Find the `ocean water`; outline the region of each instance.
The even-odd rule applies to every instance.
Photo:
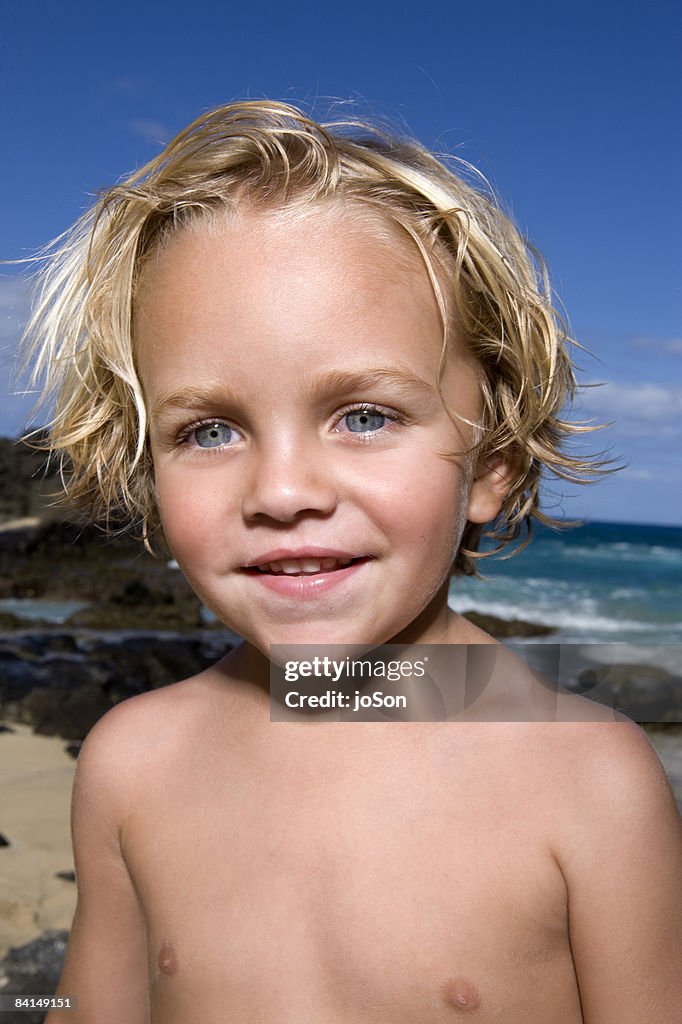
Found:
[[[548,643],[623,643],[643,645],[682,644],[682,527],[673,527],[595,522],[577,528],[555,531],[538,525],[529,548],[507,561],[492,556],[480,564],[486,580],[452,579],[449,602],[456,611],[474,610],[507,619],[518,618],[555,627],[559,632],[547,638]]]
[[[55,625],[64,624],[70,616],[88,606],[88,602],[76,600],[60,600],[17,598],[0,599],[0,611],[14,615],[28,621],[45,622]]]

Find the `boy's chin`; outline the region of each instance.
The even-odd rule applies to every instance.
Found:
[[[322,627],[314,628],[299,627],[274,630],[267,638],[257,635],[247,639],[268,658],[278,663],[288,660],[306,658],[305,649],[310,649],[310,657],[323,656],[342,658],[349,656],[357,656],[391,641],[386,635],[374,635],[366,630]]]

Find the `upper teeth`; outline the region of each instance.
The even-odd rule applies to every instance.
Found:
[[[259,564],[255,567],[261,572],[266,573],[301,574],[313,574],[325,570],[330,570],[350,564],[352,558],[310,558],[290,559]]]

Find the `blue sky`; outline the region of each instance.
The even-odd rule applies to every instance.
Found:
[[[630,465],[610,480],[580,492],[554,484],[564,515],[625,521],[679,524],[682,489],[682,337],[680,287],[682,276],[680,183],[682,176],[680,124],[682,19],[676,3],[501,3],[348,3],[331,7],[295,0],[290,4],[122,3],[41,2],[5,6],[0,54],[4,159],[0,166],[0,255],[8,260],[25,256],[67,227],[88,203],[90,195],[152,156],[172,135],[203,110],[235,98],[265,96],[299,102],[323,116],[329,98],[358,101],[361,111],[388,117],[435,149],[452,151],[474,163],[489,178],[521,226],[545,256],[576,336],[595,356],[580,356],[583,381],[606,383],[584,395],[585,414],[617,423],[598,437],[599,447],[614,447]],[[0,280],[0,363],[7,378],[26,300],[26,287],[17,269],[5,268]],[[1,394],[0,434],[14,434],[23,426],[27,403],[10,395]]]

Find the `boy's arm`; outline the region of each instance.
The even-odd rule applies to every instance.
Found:
[[[144,917],[130,876],[121,852],[120,825],[125,816],[129,797],[128,772],[123,769],[130,753],[126,748],[134,736],[135,709],[125,703],[108,713],[91,731],[79,754],[72,804],[72,829],[78,892],[78,899],[64,967],[56,995],[77,996],[77,1012],[52,1012],[46,1016],[47,1024],[149,1024],[149,987]]]
[[[569,927],[571,947],[577,975],[585,1024],[682,1024],[682,822],[663,769],[643,733],[631,723],[589,725],[579,741],[578,807],[573,815],[560,860],[568,888]]]

